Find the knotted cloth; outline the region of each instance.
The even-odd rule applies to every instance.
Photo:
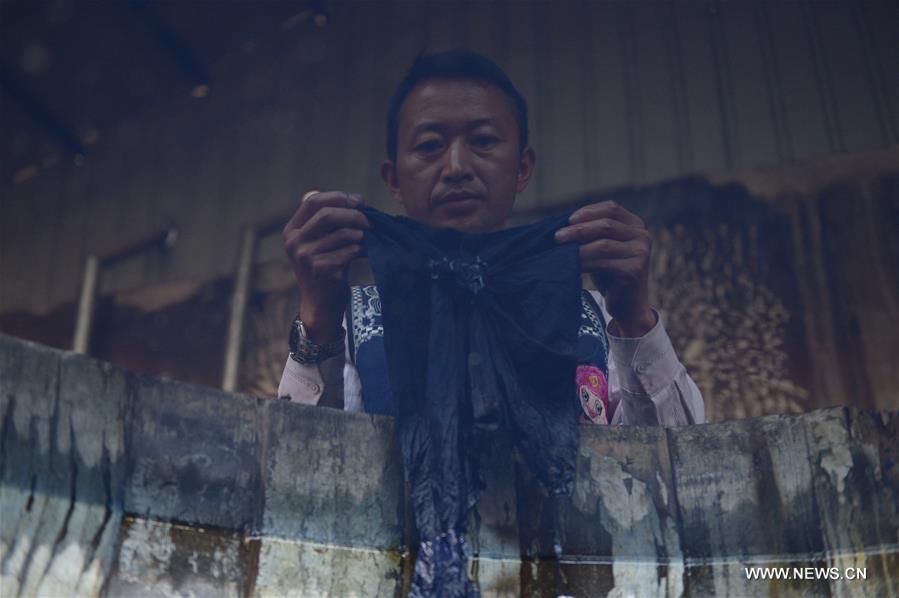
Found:
[[[381,300],[387,368],[397,416],[397,432],[420,543],[409,596],[477,596],[478,590],[468,577],[464,538],[466,520],[485,484],[479,457],[486,446],[485,433],[502,425],[509,427],[517,450],[542,485],[552,494],[569,495],[573,486],[578,440],[577,414],[579,409],[575,389],[576,351],[581,314],[581,289],[578,247],[574,244],[557,245],[552,234],[567,223],[567,216],[550,218],[529,226],[479,234],[432,228],[403,217],[390,216],[363,206],[372,228],[366,231],[364,240]]]

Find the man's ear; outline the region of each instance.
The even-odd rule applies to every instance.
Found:
[[[380,172],[385,185],[395,200],[401,204],[404,204],[394,164],[389,160],[384,160],[381,165]]]
[[[516,193],[520,193],[524,191],[528,184],[534,171],[536,160],[536,153],[532,147],[529,145],[522,150],[519,162],[516,189]]]

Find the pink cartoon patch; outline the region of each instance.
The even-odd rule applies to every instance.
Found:
[[[576,372],[576,385],[585,417],[590,422],[596,424],[608,424],[608,390],[606,378],[596,366],[588,365],[578,365]]]

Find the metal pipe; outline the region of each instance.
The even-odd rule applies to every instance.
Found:
[[[95,255],[90,255],[86,258],[78,311],[73,346],[73,351],[82,354],[87,354],[89,349],[90,333],[92,325],[100,265],[100,259]]]
[[[245,317],[248,300],[251,288],[252,271],[257,237],[257,229],[252,226],[247,226],[243,230],[236,278],[231,302],[222,380],[222,389],[228,391],[236,391],[240,357],[243,339]]]
[[[176,243],[178,236],[178,229],[170,225],[168,228],[125,246],[117,250],[100,255],[92,254],[86,258],[79,302],[75,333],[73,343],[73,351],[82,354],[88,354],[89,350],[97,292],[101,268],[120,261],[151,249],[168,250]]]

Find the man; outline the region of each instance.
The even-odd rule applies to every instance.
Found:
[[[448,227],[467,232],[486,232],[504,229],[517,195],[527,187],[536,164],[536,153],[528,143],[527,104],[500,68],[485,57],[463,50],[420,56],[394,92],[387,118],[387,159],[381,164],[381,175],[389,192],[411,219],[436,227]],[[648,303],[648,269],[652,238],[639,217],[613,202],[601,202],[578,209],[555,236],[557,243],[578,243],[582,272],[590,274],[598,289],[584,301],[584,327],[609,346],[608,381],[590,363],[579,367],[577,385],[585,419],[599,423],[669,426],[704,422],[703,398],[677,357],[657,313]],[[291,350],[279,389],[279,396],[305,404],[328,404],[349,410],[391,413],[389,403],[379,402],[389,391],[381,357],[367,357],[365,366],[358,358],[365,354],[361,345],[380,335],[377,290],[374,286],[349,290],[345,277],[349,263],[363,254],[363,231],[371,226],[359,209],[361,197],[344,191],[308,192],[283,231],[284,246],[300,289],[300,307],[291,337]],[[353,306],[349,322],[343,318],[349,301]],[[381,377],[382,384],[366,382]]]

